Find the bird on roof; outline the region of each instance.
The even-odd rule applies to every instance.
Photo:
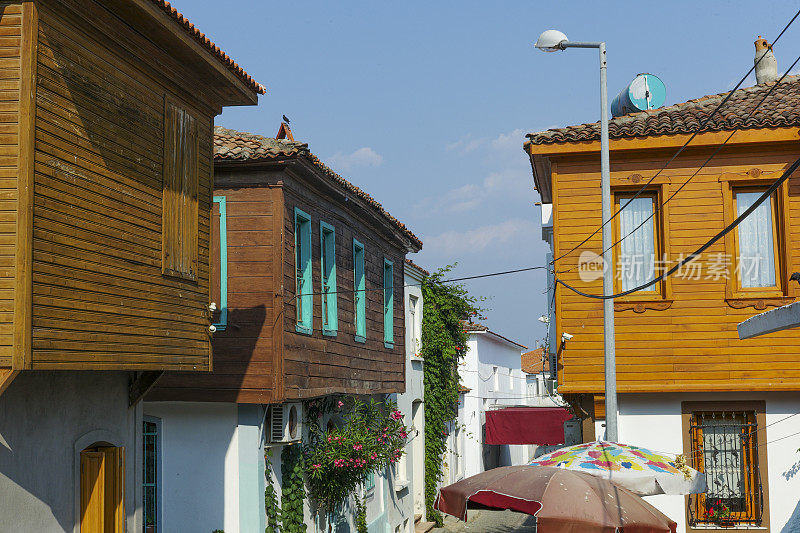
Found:
[[[284,114],[283,116],[282,114],[282,118],[285,123],[290,124],[290,121],[288,117]]]
[[[756,80],[759,85],[765,83],[776,81],[778,77],[777,61],[773,53],[772,46],[763,38],[760,35],[754,43],[756,48],[754,61],[755,67]]]

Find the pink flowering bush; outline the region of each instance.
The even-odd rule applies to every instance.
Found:
[[[309,440],[304,447],[305,463],[312,465],[308,472],[308,482],[309,496],[328,509],[334,509],[346,501],[366,479],[369,473],[382,471],[389,465],[398,461],[404,452],[404,447],[409,431],[403,424],[403,415],[391,400],[377,401],[371,398],[365,401],[355,397],[319,399],[308,406]],[[321,423],[324,414],[332,414],[342,422],[336,427],[322,428]]]

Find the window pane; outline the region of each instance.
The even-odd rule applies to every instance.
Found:
[[[757,207],[751,214],[738,225],[739,251],[739,263],[737,267],[740,277],[742,287],[770,287],[775,286],[775,268],[773,242],[772,198]],[[758,192],[741,192],[736,194],[737,217],[755,203],[762,193]]]
[[[639,286],[655,277],[654,263],[655,259],[655,250],[653,216],[653,197],[641,197],[633,200],[620,212],[620,238],[624,240],[620,243],[619,264],[616,269],[620,279],[620,287],[623,291]],[[619,206],[625,205],[630,200],[622,198]],[[651,285],[648,290],[654,290]]]

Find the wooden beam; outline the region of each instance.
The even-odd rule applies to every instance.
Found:
[[[19,162],[17,186],[17,219],[14,314],[14,347],[12,365],[15,369],[30,369],[32,365],[32,284],[34,172],[35,124],[36,111],[38,34],[39,24],[37,2],[31,1],[23,4],[21,55],[19,146]]]
[[[18,374],[20,371],[8,368],[2,368],[0,371],[0,394],[1,396]]]
[[[753,316],[738,324],[738,333],[740,339],[747,339],[774,332],[795,328],[800,326],[800,302],[796,302],[788,305],[769,310]]]
[[[140,401],[147,392],[155,385],[159,378],[163,375],[164,371],[144,371],[136,375],[136,377],[129,386],[129,406],[133,406]]]

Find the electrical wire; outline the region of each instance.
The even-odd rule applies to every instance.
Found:
[[[596,235],[608,224],[617,217],[617,215],[644,192],[653,182],[685,149],[698,134],[702,133],[704,128],[723,106],[727,103],[734,93],[744,82],[747,78],[756,68],[766,55],[765,53],[754,64],[704,121],[703,120],[699,126],[678,150],[657,173],[653,176],[644,184],[636,192],[627,202],[614,212],[610,218],[605,221],[587,237],[582,241],[566,252],[553,259],[551,265],[562,259],[587,243],[590,239]],[[772,47],[776,44],[800,14],[799,9],[782,30],[773,42]],[[740,129],[736,128],[734,132]]]
[[[596,295],[583,292],[557,278],[555,282],[563,286],[577,294],[588,298],[604,300],[622,297],[647,288],[671,275],[683,266],[696,258],[739,224],[776,191],[780,185],[786,181],[800,166],[800,158],[798,158],[783,173],[779,178],[774,181],[758,199],[731,223],[695,251],[679,262],[664,273],[652,280],[636,287],[611,295]]]
[[[442,280],[438,283],[453,283],[457,282],[512,274],[537,270],[549,269],[549,266],[533,266],[515,269],[454,278]],[[324,292],[320,292],[302,293],[294,295],[291,299],[295,299],[301,296],[313,296],[330,295],[342,293],[350,294],[371,292],[389,290],[388,288],[380,287],[368,289],[339,290]],[[419,287],[423,283],[413,283],[409,284],[404,284],[402,288],[415,287]]]
[[[728,136],[702,164],[695,171],[690,177],[660,205],[657,205],[653,212],[638,225],[625,235],[621,237],[607,248],[599,255],[602,256],[615,247],[642,227],[663,210],[664,206],[668,203],[712,160],[726,145],[730,140],[739,130],[738,129],[731,132]],[[744,119],[742,123],[745,123],[774,91],[789,73],[800,61],[800,54],[785,72],[775,83]],[[565,270],[557,272],[561,274],[569,272],[578,267],[578,264]]]

